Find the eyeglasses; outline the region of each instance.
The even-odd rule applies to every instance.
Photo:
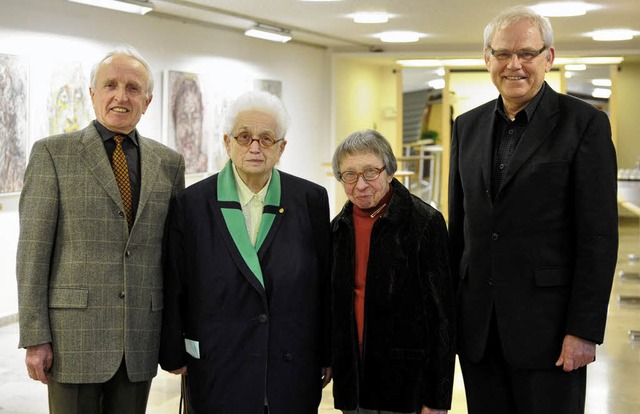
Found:
[[[500,50],[494,50],[491,46],[487,47],[491,55],[499,61],[505,62],[511,60],[514,54],[515,54],[520,61],[527,62],[531,62],[543,52],[548,48],[545,44],[541,49],[537,50],[529,50],[511,51],[502,49]]]
[[[244,146],[250,146],[256,140],[262,148],[270,148],[274,146],[278,142],[284,140],[284,138],[278,139],[277,140],[271,136],[266,134],[261,134],[258,138],[254,138],[252,134],[248,132],[243,132],[233,137],[239,145]]]
[[[383,166],[382,168],[377,168],[371,167],[360,173],[353,171],[346,171],[339,173],[340,180],[347,184],[352,184],[357,182],[361,175],[366,182],[375,180],[379,177],[381,173],[387,167]]]

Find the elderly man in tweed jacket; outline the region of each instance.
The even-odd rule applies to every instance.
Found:
[[[43,139],[34,144],[26,174],[20,202],[20,233],[17,264],[20,328],[20,347],[27,348],[26,363],[29,376],[48,385],[50,413],[97,413],[144,413],[151,382],[157,371],[163,294],[162,287],[161,246],[170,197],[184,186],[184,158],[176,152],[151,139],[142,137],[135,128],[152,98],[153,82],[148,65],[133,49],[121,48],[109,53],[92,71],[90,91],[97,119],[83,130]],[[128,168],[129,188],[127,197],[111,165],[119,146]]]

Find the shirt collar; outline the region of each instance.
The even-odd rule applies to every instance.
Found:
[[[522,110],[518,112],[517,116],[523,113],[526,117],[526,122],[530,121],[535,111],[543,96],[547,86],[546,80],[538,92],[529,104]],[[496,114],[501,116],[506,120],[510,122],[511,121],[504,109],[504,104],[501,96],[497,99],[495,108]]]
[[[257,196],[261,203],[264,204],[264,203],[271,179],[273,175],[271,174],[267,182],[263,188],[256,194],[252,192],[250,188],[243,182],[238,173],[235,165],[233,165],[233,172],[236,183],[236,189],[237,187],[239,201],[242,207],[246,206],[250,202],[254,196]]]
[[[103,141],[107,141],[117,135],[124,135],[128,136],[135,145],[139,146],[137,135],[137,131],[135,128],[128,134],[121,134],[111,131],[101,124],[98,120],[94,120],[94,125],[100,136]]]

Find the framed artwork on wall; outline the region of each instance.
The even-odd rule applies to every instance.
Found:
[[[17,192],[22,189],[23,177],[26,166],[26,148],[28,140],[28,102],[29,68],[26,59],[15,55],[0,54],[0,193],[8,193]]]

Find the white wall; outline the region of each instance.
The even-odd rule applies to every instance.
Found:
[[[330,133],[329,86],[330,78],[329,53],[322,49],[293,44],[279,44],[248,38],[238,33],[148,16],[138,16],[70,3],[65,0],[2,0],[0,16],[0,53],[24,56],[29,62],[29,141],[26,148],[27,154],[35,140],[48,135],[46,127],[47,101],[50,85],[52,68],[58,64],[79,62],[88,75],[91,65],[110,49],[123,43],[135,46],[149,62],[156,82],[153,101],[137,128],[142,134],[162,141],[163,110],[162,93],[162,75],[165,70],[187,71],[211,76],[227,87],[240,90],[249,88],[253,79],[269,79],[282,81],[282,97],[292,117],[292,125],[287,135],[288,145],[278,168],[329,187],[332,183],[321,163],[330,160],[332,152]],[[18,231],[17,194],[0,194],[0,318],[17,312],[15,272],[15,259]]]

